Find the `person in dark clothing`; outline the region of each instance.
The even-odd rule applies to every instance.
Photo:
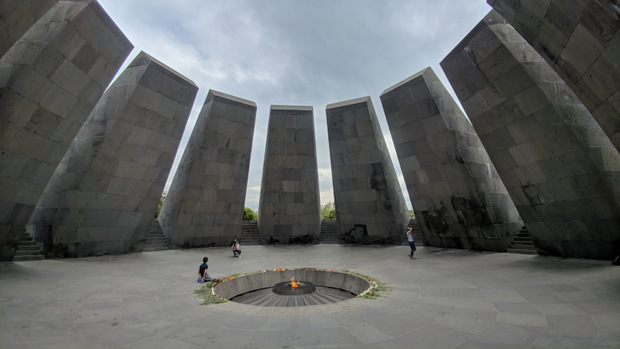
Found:
[[[203,264],[200,265],[198,275],[198,282],[202,283],[203,282],[207,282],[212,280],[212,279],[208,274],[208,266],[207,261],[208,263],[208,257],[203,257]]]

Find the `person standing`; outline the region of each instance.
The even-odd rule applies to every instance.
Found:
[[[410,259],[414,259],[413,255],[416,250],[416,248],[413,233],[413,229],[412,227],[408,227],[406,233],[410,247],[410,251],[411,250],[409,255]]]
[[[208,263],[208,257],[204,256],[206,257],[203,257],[203,264],[200,265],[198,275],[198,282],[202,283],[203,282],[207,282],[212,280],[212,279],[208,274],[208,266],[207,261]]]

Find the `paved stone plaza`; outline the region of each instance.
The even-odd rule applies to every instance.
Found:
[[[354,348],[620,348],[620,286],[619,269],[604,261],[469,251],[419,247],[415,261],[407,257],[409,246],[377,247],[373,246],[312,245],[308,246],[245,246],[242,259],[234,258],[227,247],[141,253],[87,258],[20,262],[4,262],[0,264],[0,348],[307,348],[311,347]],[[195,281],[198,266],[204,254],[209,257],[210,274],[215,277],[274,268],[312,267],[356,271],[392,285],[393,289],[378,300],[354,299],[328,305],[293,308],[264,308],[230,302],[224,304],[200,306],[191,294],[199,285]]]

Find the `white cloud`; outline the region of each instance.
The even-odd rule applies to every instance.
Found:
[[[149,0],[146,6],[144,0],[99,0],[100,4],[134,44],[137,51],[144,50],[196,83],[200,89],[181,144],[183,149],[209,89],[213,89],[256,102],[258,107],[246,206],[256,208],[258,204],[269,109],[271,104],[310,105],[314,107],[321,196],[322,203],[333,199],[331,179],[327,180],[330,168],[325,109],[327,104],[364,96],[371,96],[396,169],[400,172],[379,98],[383,90],[429,66],[433,68],[448,89],[452,91],[438,64],[491,8],[481,0],[445,0],[423,1],[397,0],[275,0],[263,1],[241,0]]]

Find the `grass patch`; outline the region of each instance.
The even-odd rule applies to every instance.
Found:
[[[203,284],[204,285],[194,291],[194,296],[199,300],[202,305],[216,304],[228,302],[228,301],[213,294],[212,289],[213,287],[221,282],[220,279],[215,279],[213,280]]]

